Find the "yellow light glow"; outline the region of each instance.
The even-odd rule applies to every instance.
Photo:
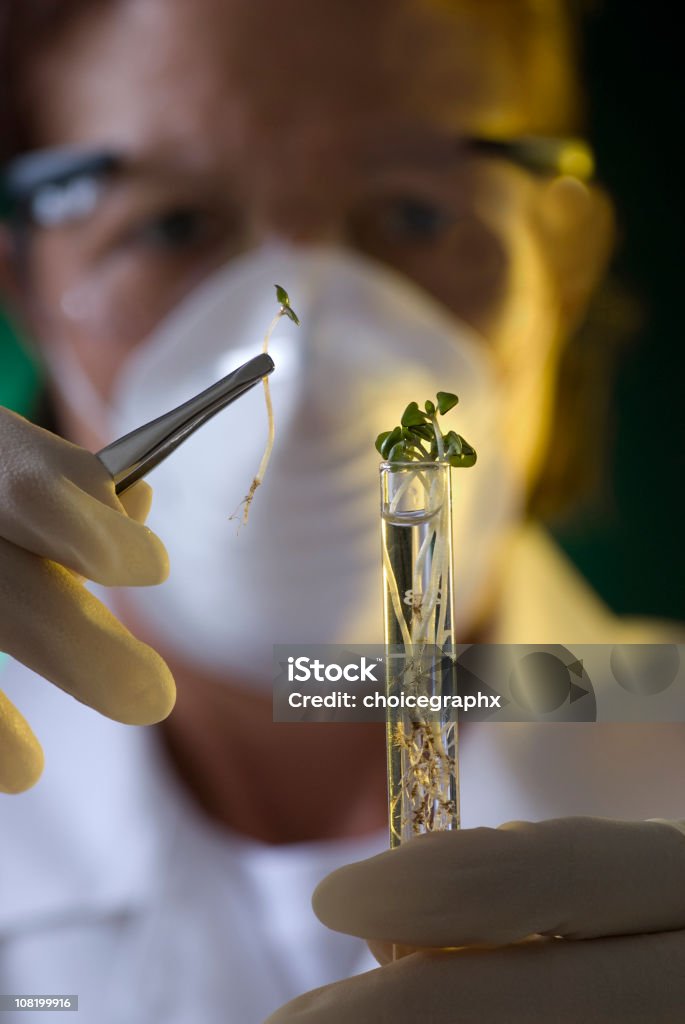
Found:
[[[559,155],[558,170],[560,174],[577,178],[582,181],[586,181],[593,177],[595,164],[592,152],[587,144],[579,140],[570,140],[562,149]]]

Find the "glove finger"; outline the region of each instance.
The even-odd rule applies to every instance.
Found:
[[[27,722],[2,691],[0,691],[0,791],[7,793],[16,793],[24,791],[34,785],[42,773],[44,760],[42,748]]]
[[[394,943],[371,939],[367,941],[367,946],[379,965],[384,966],[400,958],[414,953],[419,951],[420,947],[412,946],[406,946]],[[480,949],[480,950],[500,948],[499,944],[478,944],[477,946],[461,947],[463,948]],[[529,936],[520,941],[525,942],[530,941],[540,936]]]
[[[579,943],[555,939],[542,939],[489,951],[419,952],[389,965],[306,994],[290,1002],[266,1020],[265,1024],[347,1024],[351,1021],[446,1024],[540,1024],[541,1020],[562,1024],[606,1024],[614,1021],[623,1024],[672,1024],[679,1016],[685,1003],[685,931],[599,940]]]
[[[152,489],[144,480],[140,480],[119,497],[126,514],[140,524],[144,524],[150,511],[153,494]],[[78,581],[85,581],[85,577],[71,570]]]
[[[147,585],[162,582],[168,574],[168,558],[161,540],[151,531],[127,515],[124,506],[116,496],[111,476],[96,456],[34,425],[5,409],[0,409],[0,438],[2,442],[3,458],[0,464],[0,536],[37,555],[56,561],[83,576],[105,585]]]
[[[141,525],[145,523],[150,510],[153,496],[153,490],[147,482],[141,479],[117,498],[121,503],[127,515]]]
[[[385,940],[408,946],[433,947],[512,943],[533,933],[562,935],[575,938],[685,928],[685,836],[667,824],[578,817],[554,819],[537,823],[511,822],[497,829],[483,828],[423,835],[396,849],[339,869],[321,882],[313,896],[314,912],[331,928],[368,939]]]
[[[395,946],[393,943],[370,939],[367,943],[369,950],[381,967],[394,961],[394,952]]]
[[[167,665],[155,651],[132,636],[105,606],[80,584],[67,569],[0,540],[0,648],[77,699],[111,718],[130,724],[150,724],[165,718],[172,709],[175,697],[175,684]]]

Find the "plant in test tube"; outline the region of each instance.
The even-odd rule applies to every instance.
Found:
[[[385,460],[380,466],[387,693],[388,698],[411,695],[431,704],[420,712],[388,708],[387,723],[390,837],[392,847],[422,832],[459,827],[459,809],[456,717],[449,699],[455,688],[452,564],[451,467],[472,467],[476,461],[476,450],[453,429],[443,434],[438,419],[458,405],[457,395],[439,391],[435,401],[427,400],[421,409],[416,401],[406,407],[400,425],[377,436],[376,447]]]

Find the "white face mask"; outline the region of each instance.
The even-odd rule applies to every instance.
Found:
[[[498,428],[501,397],[484,341],[408,280],[352,253],[325,247],[307,249],[270,245],[232,262],[191,295],[130,355],[115,384],[108,431],[113,439],[187,399],[258,352],[264,331],[276,311],[275,282],[285,287],[301,320],[300,329],[281,319],[269,348],[277,368],[270,378],[277,434],[264,484],[256,492],[246,527],[228,520],[245,496],[260,461],[268,428],[262,388],[254,388],[192,437],[149,478],[155,493],[149,524],[164,540],[170,554],[171,574],[165,585],[129,591],[128,602],[168,648],[205,667],[239,678],[272,684],[272,644],[280,643],[382,643],[382,589],[381,586],[378,456],[373,441],[381,430],[394,427],[408,401],[422,402],[440,390],[456,391],[461,402],[452,416],[454,425],[478,450],[478,465],[453,473],[456,639],[467,627],[488,585],[507,527],[519,517],[520,502]],[[73,375],[67,398],[83,409],[83,397],[74,394]]]

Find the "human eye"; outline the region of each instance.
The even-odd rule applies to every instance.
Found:
[[[145,218],[130,229],[126,241],[131,245],[143,247],[162,252],[182,251],[212,240],[217,235],[219,228],[216,218],[211,216],[207,211],[189,206],[179,205],[167,208]]]
[[[438,241],[448,232],[455,222],[455,215],[444,203],[417,195],[404,194],[385,198],[376,202],[366,212],[367,226],[374,229],[380,235],[397,242],[427,244]]]

